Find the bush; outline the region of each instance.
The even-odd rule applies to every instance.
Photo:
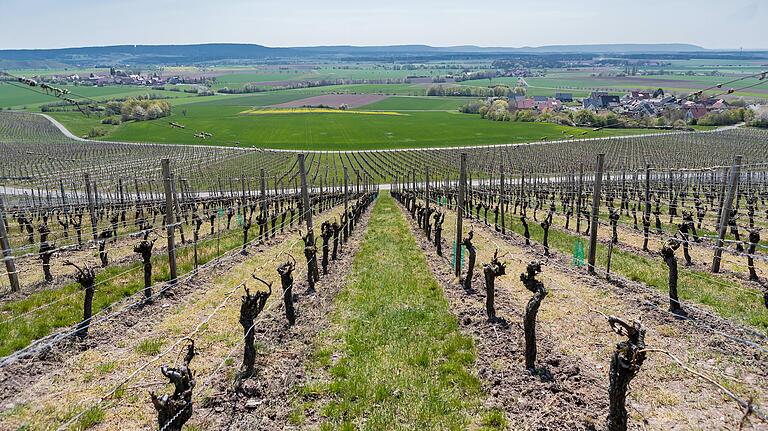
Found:
[[[768,106],[759,106],[749,110],[745,114],[745,121],[747,121],[748,125],[753,127],[768,128]]]
[[[437,86],[432,86],[428,89],[427,94],[429,96],[451,96],[484,97],[500,96],[495,93],[494,88],[466,86],[449,86],[439,85]],[[510,91],[508,87],[498,87],[506,89],[504,96],[509,95]]]
[[[471,102],[464,105],[460,106],[458,110],[462,113],[475,114],[479,114],[482,107],[486,105],[483,101],[477,101],[475,102]]]
[[[485,106],[482,108],[481,117],[484,118],[495,121],[510,121],[509,105],[507,101],[502,99],[497,99],[492,102],[487,108],[487,110]]]
[[[121,105],[120,112],[122,121],[127,121],[131,120],[138,121],[151,120],[164,117],[171,115],[171,105],[164,101],[152,100],[147,100],[129,99]]]
[[[109,133],[104,129],[100,128],[92,128],[87,135],[88,138],[95,138],[105,136]]]
[[[116,117],[107,117],[102,120],[101,123],[107,125],[120,125],[121,123],[120,119]]]
[[[745,109],[740,108],[716,113],[710,113],[699,119],[697,124],[704,126],[719,126],[732,125],[744,121]]]
[[[529,110],[518,110],[515,114],[515,121],[520,122],[532,122],[536,120],[536,118],[533,112]]]

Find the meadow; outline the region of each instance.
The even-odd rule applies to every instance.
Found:
[[[101,126],[111,131],[104,139],[123,141],[168,143],[188,143],[288,149],[337,150],[433,147],[518,143],[538,141],[545,137],[550,140],[559,139],[572,135],[583,137],[607,136],[631,131],[605,130],[598,132],[546,123],[493,122],[480,119],[479,116],[447,112],[406,112],[402,115],[339,115],[330,113],[258,115],[244,114],[242,107],[192,104],[184,107],[187,115],[182,115],[178,108],[170,117],[158,120],[123,124],[119,126]],[[78,134],[88,133],[79,113],[57,113],[53,115],[67,126],[74,126],[72,132]],[[191,135],[201,131],[210,133],[214,136],[201,142]],[[170,127],[167,121],[173,121],[186,126],[184,131]]]

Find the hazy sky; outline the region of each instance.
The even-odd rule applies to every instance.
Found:
[[[768,48],[768,1],[763,0],[467,0],[132,0],[0,0],[0,49],[19,48],[42,48],[122,44],[168,44],[218,42],[255,43],[270,46],[428,44],[438,46],[471,44],[485,46],[535,46],[555,44],[612,43],[693,43],[709,48]]]

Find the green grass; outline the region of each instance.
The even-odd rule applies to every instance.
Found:
[[[326,421],[320,429],[401,430],[466,430],[471,423],[481,421],[472,414],[480,409],[481,383],[471,370],[475,359],[473,341],[459,332],[456,318],[450,313],[441,289],[432,276],[422,252],[417,246],[404,217],[388,194],[382,194],[373,210],[365,240],[353,263],[351,282],[338,296],[333,320],[337,328],[333,336],[331,348],[343,355],[334,363],[328,359],[329,347],[321,344],[313,358],[331,375],[331,380],[308,384],[299,390],[307,402],[326,396],[327,404],[318,407]]]
[[[105,411],[98,406],[95,406],[88,409],[70,428],[70,430],[77,431],[83,431],[91,428],[97,425],[102,422],[105,418]]]
[[[373,116],[321,114],[242,115],[246,107],[225,105],[214,102],[185,104],[186,117],[177,106],[171,117],[150,121],[124,123],[118,127],[102,126],[97,119],[93,119],[93,125],[111,131],[104,139],[121,141],[190,144],[232,145],[238,141],[240,146],[291,149],[346,150],[435,147],[521,143],[539,141],[545,137],[549,140],[563,139],[573,134],[581,138],[640,133],[647,133],[647,130],[626,130],[610,129],[594,132],[590,129],[575,128],[545,123],[497,122],[482,119],[477,115],[442,112],[408,112],[401,116]],[[78,134],[83,134],[90,130],[87,120],[70,113],[53,113],[54,117]],[[196,131],[204,131],[214,134],[212,139],[200,141],[192,136]],[[185,130],[175,129],[168,125],[169,120],[186,126]]]
[[[72,91],[70,98],[88,103],[88,98],[99,100],[114,98],[136,97],[140,95],[159,94],[174,99],[187,99],[194,96],[187,93],[156,90],[147,87],[127,86],[107,86],[103,87],[85,86],[57,86]],[[16,83],[12,84],[0,82],[0,108],[36,108],[43,104],[61,101],[54,96],[41,93],[39,89],[31,89]]]
[[[135,348],[136,352],[142,355],[149,356],[154,356],[160,353],[161,348],[163,344],[163,341],[159,339],[144,339]]]

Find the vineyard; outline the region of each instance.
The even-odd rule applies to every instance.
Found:
[[[768,429],[768,244],[761,232],[768,224],[768,132],[747,128],[595,138],[460,148],[304,152],[272,149],[90,141],[67,137],[43,115],[0,111],[0,237],[4,263],[0,271],[0,430],[180,429],[474,429],[483,430]]]

